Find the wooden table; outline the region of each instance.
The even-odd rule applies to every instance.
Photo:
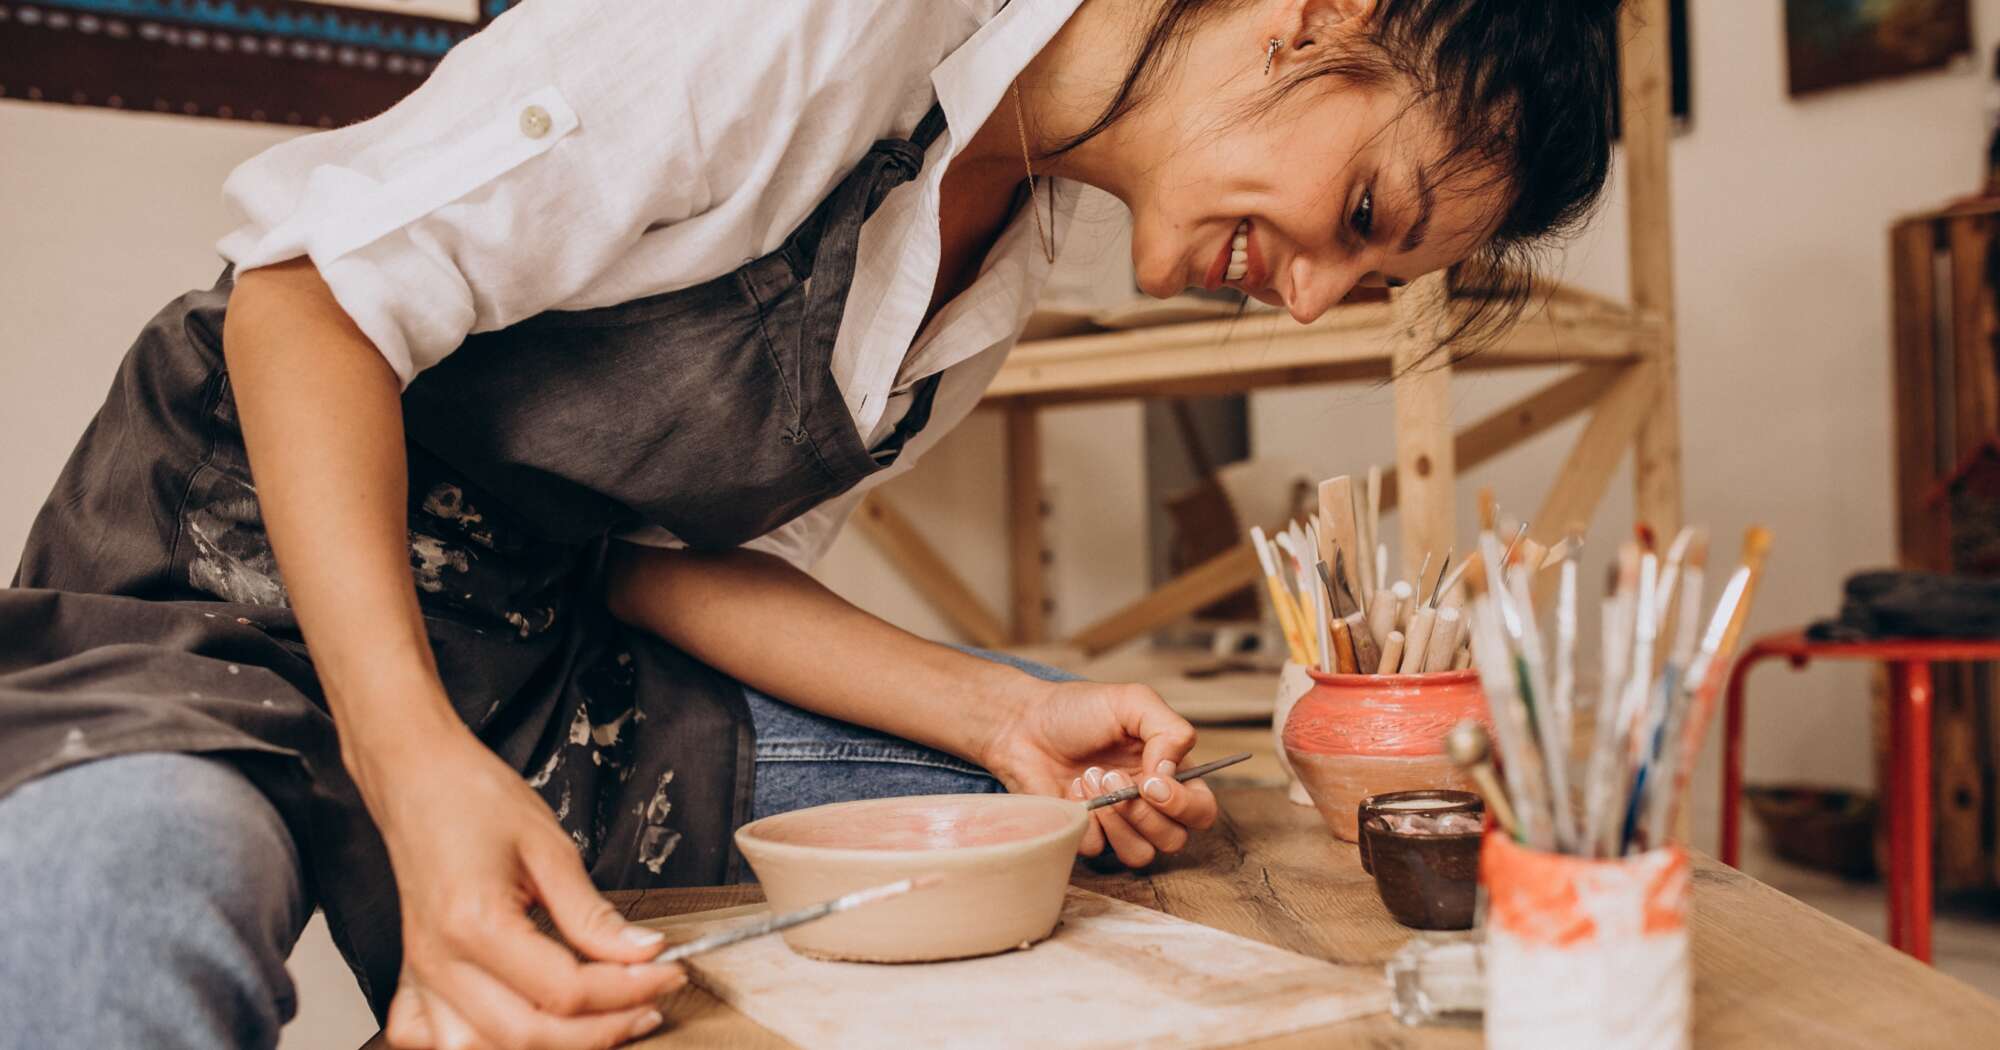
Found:
[[[1707,857],[1698,857],[1694,873],[1695,1045],[1705,1048],[1807,1046],[1813,1049],[2000,1045],[2000,1002]],[[1290,805],[1277,788],[1221,786],[1225,818],[1184,854],[1161,864],[1147,876],[1099,876],[1078,867],[1077,885],[1295,951],[1375,971],[1412,935],[1388,917],[1351,846],[1333,841],[1311,811]],[[790,1045],[695,987],[671,997],[664,1033],[634,1046],[776,1050]],[[1464,1029],[1406,1028],[1385,1013],[1359,1021],[1250,1045],[1264,1050],[1299,1050],[1332,1046],[1439,1048],[1480,1046],[1479,1032]],[[611,895],[628,918],[646,919],[756,902],[761,896],[754,886],[636,892]]]

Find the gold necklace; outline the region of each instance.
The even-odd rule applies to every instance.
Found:
[[[1025,119],[1018,82],[1012,86],[1017,118],[1017,123],[1026,171],[1029,191],[1029,208],[1034,217],[1040,243],[1047,261],[1052,265],[1055,261],[1055,253],[1050,229],[1044,227],[1040,210],[1036,205],[1037,181],[1033,168],[1025,128]],[[1049,228],[1053,227],[1054,199],[1054,187],[1052,179],[1049,184]]]

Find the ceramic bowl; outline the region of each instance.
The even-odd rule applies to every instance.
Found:
[[[782,934],[792,950],[813,958],[873,962],[913,962],[973,957],[1027,946],[1052,934],[1062,906],[1072,866],[1089,818],[1080,803],[1024,794],[918,796],[839,803],[767,817],[739,828],[734,839],[755,873],[774,912],[791,911],[853,891],[934,872],[945,880],[934,887],[794,928]]]

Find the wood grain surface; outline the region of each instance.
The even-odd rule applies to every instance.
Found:
[[[1695,1045],[1705,1048],[1807,1046],[1817,1050],[1888,1047],[1964,1047],[2000,1045],[2000,1002],[1705,856],[1698,856],[1694,875]],[[1345,964],[1379,968],[1412,934],[1389,919],[1351,846],[1333,841],[1311,810],[1291,806],[1278,788],[1222,788],[1223,819],[1184,853],[1141,875],[1096,875],[1079,867],[1075,885],[1307,955]],[[759,1050],[789,1045],[696,987],[668,1000],[669,1027],[639,1047]],[[1479,1047],[1479,1032],[1464,1029],[1406,1028],[1384,1013],[1331,1027],[1246,1045],[1262,1050],[1352,1046],[1419,1050]],[[761,898],[754,886],[615,893],[613,900],[633,919],[657,918],[756,902]],[[935,1045],[950,1046],[949,1033],[940,1033]]]

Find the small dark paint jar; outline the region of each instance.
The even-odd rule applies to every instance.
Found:
[[[1385,815],[1439,815],[1459,812],[1484,819],[1484,800],[1475,793],[1453,790],[1425,789],[1377,794],[1362,799],[1357,808],[1360,856],[1364,870],[1373,876],[1385,907],[1400,924],[1421,930],[1465,930],[1473,925],[1482,832],[1478,828],[1460,833],[1393,831]]]

